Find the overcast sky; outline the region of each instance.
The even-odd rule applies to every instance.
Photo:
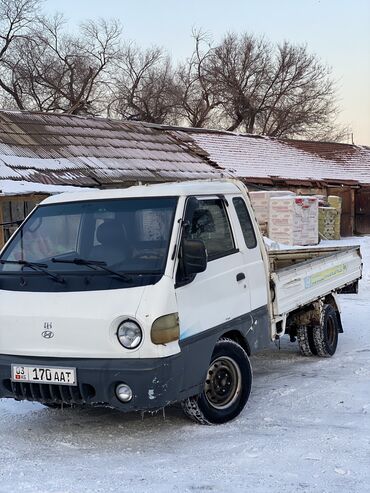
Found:
[[[64,12],[72,27],[87,18],[119,18],[123,26],[125,38],[134,40],[143,47],[158,45],[165,48],[176,58],[186,57],[192,49],[191,31],[193,27],[198,27],[212,34],[217,42],[227,31],[246,32],[264,36],[271,41],[278,42],[285,40],[296,43],[303,43],[324,62],[332,67],[337,86],[342,110],[340,121],[352,128],[355,144],[370,144],[370,0],[171,0],[62,0],[45,0],[44,8],[49,14],[57,11]]]

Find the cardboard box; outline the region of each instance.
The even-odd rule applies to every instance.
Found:
[[[333,207],[319,207],[319,231],[320,235],[323,239],[334,240],[340,239],[340,210]]]
[[[276,197],[294,195],[294,193],[290,191],[284,191],[272,190],[270,191],[263,191],[249,192],[249,195],[253,209],[254,209],[257,220],[260,225],[268,222],[269,217],[269,213],[270,197]]]
[[[268,230],[269,238],[277,242],[292,245],[306,245],[318,243],[318,199],[314,196],[290,196],[288,197],[271,197],[270,201]]]

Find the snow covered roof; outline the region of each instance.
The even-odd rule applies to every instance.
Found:
[[[365,146],[358,146],[346,144],[279,139],[269,137],[199,129],[185,129],[167,128],[168,132],[187,143],[190,149],[198,152],[208,159],[210,163],[217,165],[235,177],[255,179],[262,181],[286,180],[301,182],[307,181],[311,182],[322,181],[331,183],[354,184],[370,184],[370,148]]]
[[[5,194],[9,188],[9,182],[19,182],[20,188],[13,185],[17,191],[22,189],[21,182],[29,184],[27,189],[38,192],[41,184],[51,187],[49,193],[54,186],[70,186],[93,187],[122,185],[140,180],[148,182],[219,177],[220,171],[211,166],[199,155],[191,151],[172,136],[142,123],[121,121],[90,117],[83,117],[68,115],[11,111],[0,111],[0,188]]]
[[[193,179],[216,178],[223,176],[243,178],[251,182],[271,184],[277,181],[298,184],[321,182],[355,185],[362,184],[370,185],[370,147],[344,144],[291,140],[202,129],[188,129],[91,117],[83,117],[71,115],[9,111],[0,111],[0,194],[53,193],[65,190],[64,186],[81,187],[117,187],[141,181],[145,183]]]

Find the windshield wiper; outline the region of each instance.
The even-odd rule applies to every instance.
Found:
[[[24,267],[27,267],[35,271],[40,272],[45,274],[51,278],[56,282],[64,284],[66,282],[65,281],[60,275],[52,273],[45,269],[47,269],[47,264],[39,263],[35,262],[31,262],[24,260],[4,260],[0,259],[0,263],[3,264],[16,264],[20,265]]]
[[[79,265],[83,265],[91,268],[95,270],[95,268],[99,268],[127,282],[131,282],[132,279],[125,275],[118,272],[107,267],[107,263],[103,261],[91,260],[84,259],[80,258],[69,259],[62,259],[52,258],[51,261],[55,263],[67,263]]]

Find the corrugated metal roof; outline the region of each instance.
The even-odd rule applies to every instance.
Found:
[[[171,135],[142,123],[133,123],[107,119],[56,114],[9,111],[0,111],[0,180],[15,180],[55,185],[94,186],[113,186],[143,180],[153,182],[182,179],[193,179],[219,177],[221,173],[216,166],[212,166],[201,157]]]
[[[249,179],[295,180],[312,182],[313,181],[370,184],[370,147],[336,143],[316,142],[272,138],[261,136],[249,135],[218,131],[187,129],[179,129],[167,127],[166,131],[177,138],[184,140],[191,149],[206,157],[210,162],[223,168],[234,176]]]
[[[0,111],[0,191],[2,181],[29,182],[45,186],[68,185],[84,187],[111,186],[123,186],[138,181],[153,182],[192,179],[219,178],[222,174],[267,184],[275,180],[284,180],[288,183],[305,184],[320,181],[338,183],[370,185],[370,147],[341,144],[290,140],[201,129],[186,129],[98,118],[43,113]]]

